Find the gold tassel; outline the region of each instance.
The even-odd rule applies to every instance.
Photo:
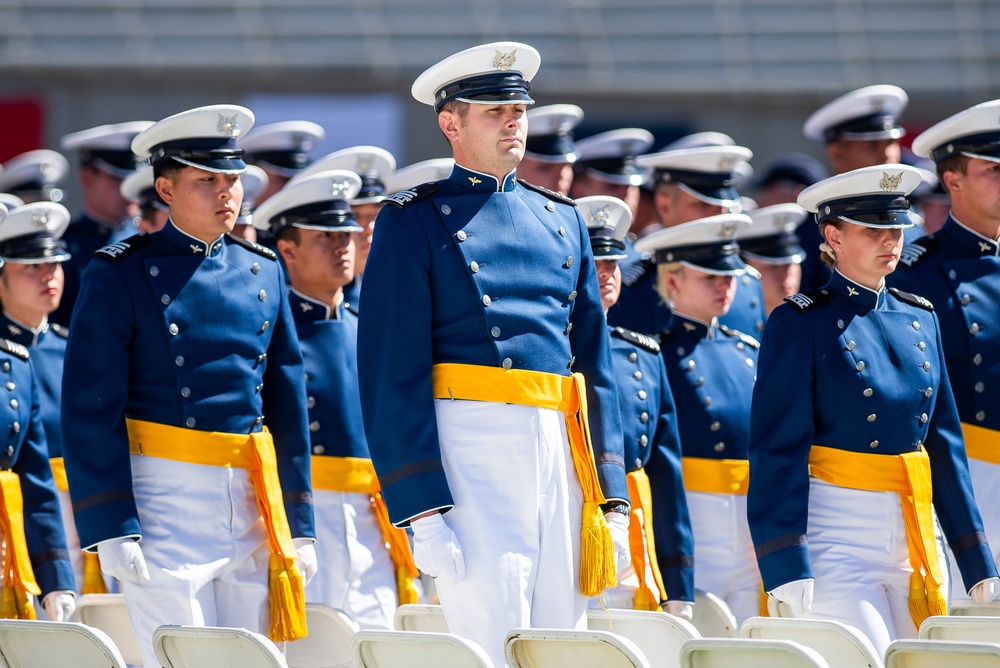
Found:
[[[412,577],[410,576],[408,568],[402,566],[396,568],[396,574],[398,598],[398,604],[400,605],[417,603],[418,599],[418,593]]]
[[[924,580],[922,574],[917,571],[913,571],[910,579],[909,608],[911,617],[917,629],[919,629],[922,623],[931,614],[926,593],[924,587]]]
[[[85,552],[83,554],[84,563],[83,566],[83,579],[82,594],[104,594],[108,593],[107,587],[102,573],[98,554]]]
[[[938,590],[928,592],[928,605],[931,616],[946,616],[948,607],[946,598],[940,590],[939,588]]]
[[[19,586],[15,586],[14,591],[16,605],[17,609],[18,619],[27,620],[36,620],[36,614],[30,598],[25,590]]]
[[[581,593],[587,597],[597,596],[608,588],[617,586],[615,551],[610,531],[598,504],[592,501],[585,501],[583,505],[581,545],[580,580]]]
[[[651,590],[646,587],[639,587],[636,591],[633,605],[633,609],[637,610],[660,611],[661,609],[659,602],[653,595]]]
[[[277,642],[298,640],[307,636],[304,589],[302,577],[293,560],[288,560],[277,554],[271,554],[269,564],[269,594],[271,623],[269,636],[271,640]]]
[[[0,593],[0,618],[5,619],[17,619],[18,617],[13,586],[4,585],[2,589],[2,593]]]

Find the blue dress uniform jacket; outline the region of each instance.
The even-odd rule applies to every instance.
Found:
[[[618,302],[608,310],[608,324],[640,332],[661,332],[668,329],[671,313],[657,290],[657,267],[651,260],[639,258],[628,261],[622,265],[622,289]],[[759,278],[754,272],[735,277],[737,288],[729,311],[726,315],[719,318],[719,323],[759,339],[766,320],[762,288]]]
[[[629,472],[644,468],[649,478],[653,504],[653,529],[658,563],[668,598],[672,600],[694,601],[694,579],[693,540],[681,468],[681,445],[677,430],[677,412],[658,344],[649,337],[619,328],[611,328],[611,346],[624,434],[624,447],[626,467]]]
[[[513,172],[498,183],[494,177],[456,166],[450,178],[391,196],[379,214],[363,283],[358,352],[362,404],[368,444],[378,444],[371,453],[392,521],[399,526],[425,511],[450,508],[453,503],[442,465],[432,393],[432,368],[435,363],[455,363],[537,371],[563,375],[580,372],[586,377],[591,431],[599,481],[607,499],[627,499],[620,419],[610,350],[587,228],[571,201],[553,193],[544,194],[517,181]]]
[[[58,590],[75,590],[74,577],[67,547],[42,423],[34,370],[30,364],[28,350],[19,344],[0,339],[0,377],[6,389],[5,399],[0,406],[6,439],[0,446],[0,470],[11,470],[19,476],[23,501],[24,527],[28,553],[35,576],[43,597],[50,592]]]
[[[964,580],[969,586],[996,574],[973,496],[956,408],[950,386],[936,317],[925,300],[889,290],[876,293],[835,272],[825,289],[792,296],[772,312],[763,337],[758,381],[754,392],[751,431],[748,516],[765,590],[812,575],[806,536],[809,492],[808,457],[812,444],[861,453],[897,455],[924,447],[930,459],[935,506],[943,531],[955,554]]]
[[[312,454],[341,457],[370,458],[363,427],[360,397],[357,388],[357,341],[358,317],[341,303],[332,315],[327,305],[291,291],[289,298],[304,362]]]
[[[112,230],[84,212],[72,220],[63,237],[71,258],[63,263],[64,275],[64,290],[60,305],[49,317],[50,321],[69,326],[75,304],[79,294],[82,276],[95,251],[109,243]]]
[[[940,322],[942,340],[946,341],[945,360],[961,422],[1000,431],[1000,383],[995,382],[1000,375],[1000,330],[997,307],[1000,302],[1000,248],[996,241],[983,237],[949,217],[940,231],[904,247],[899,267],[887,279],[892,286],[927,297],[933,303]]]
[[[51,323],[38,330],[34,330],[10,318],[4,313],[0,313],[0,335],[24,346],[30,350],[30,361],[35,374],[36,383],[39,394],[41,418],[44,426],[49,458],[62,457],[62,431],[60,419],[63,369],[68,333],[67,328]]]
[[[141,534],[132,488],[126,417],[187,429],[248,434],[262,429],[265,420],[274,437],[279,475],[292,537],[313,537],[309,451],[303,365],[283,276],[272,252],[228,234],[209,244],[183,233],[169,221],[161,232],[133,237],[100,250],[88,267],[75,313],[82,316],[73,324],[66,354],[62,417],[66,466],[81,544],[87,548],[111,538]]]
[[[751,399],[757,368],[758,343],[754,338],[720,325],[711,325],[674,313],[667,330],[661,333],[662,352],[677,408],[679,431],[684,456],[711,459],[746,459]]]

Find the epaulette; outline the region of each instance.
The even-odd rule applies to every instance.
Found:
[[[29,353],[28,348],[21,344],[5,339],[0,339],[0,348],[13,355],[23,360],[29,360]]]
[[[829,291],[825,289],[816,289],[803,293],[798,293],[784,298],[784,302],[791,304],[797,311],[806,311],[829,302],[831,298]]]
[[[759,349],[760,343],[756,338],[722,324],[718,325],[722,332],[728,336],[738,338],[745,344],[755,349]]]
[[[648,274],[651,269],[655,268],[655,264],[649,260],[641,259],[624,266],[620,266],[623,286],[631,287]]]
[[[543,195],[549,199],[575,207],[577,205],[574,200],[561,194],[540,186],[533,184],[522,179],[518,179],[517,182],[521,185],[528,189]]]
[[[110,244],[94,252],[94,258],[100,258],[111,261],[116,261],[147,244],[151,237],[145,233],[141,233],[120,241]]]
[[[934,311],[934,307],[931,301],[921,296],[900,290],[894,287],[890,287],[889,290],[897,299],[906,303],[932,312]]]
[[[900,261],[904,266],[911,267],[915,266],[940,245],[940,241],[935,235],[931,235],[918,239],[911,243],[904,245],[900,255]]]
[[[69,332],[68,328],[62,326],[54,323],[50,323],[49,326],[50,330],[59,337],[64,339],[68,339]]]
[[[401,209],[432,194],[438,190],[438,182],[429,182],[393,194],[386,197],[383,201]]]
[[[354,305],[344,302],[344,308],[351,313],[357,317],[359,317],[359,313],[357,309]]]
[[[651,352],[656,353],[660,353],[660,347],[659,342],[652,337],[619,327],[614,327],[611,334]]]
[[[273,261],[277,261],[277,254],[271,249],[257,243],[238,236],[228,232],[226,236],[230,241],[239,245],[250,251],[269,259]]]

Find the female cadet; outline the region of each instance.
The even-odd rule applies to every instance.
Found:
[[[928,614],[945,614],[945,568],[934,535],[933,504],[971,596],[982,603],[993,598],[997,576],[972,492],[957,413],[944,362],[936,315],[927,299],[886,287],[884,279],[896,266],[902,246],[902,228],[910,225],[908,194],[921,181],[918,170],[904,165],[881,165],[848,172],[815,184],[801,193],[798,203],[815,214],[825,241],[821,249],[834,274],[824,288],[792,296],[772,313],[764,334],[751,420],[749,518],[765,590],[794,615],[838,620],[862,629],[882,655],[893,638],[915,637],[917,627]]]
[[[619,575],[619,587],[604,592],[606,606],[665,611],[690,620],[693,612],[694,580],[691,527],[681,473],[681,452],[675,405],[658,343],[654,338],[619,327],[609,327],[611,348],[623,424],[625,460],[631,508],[629,526],[630,567]],[[577,206],[588,228],[605,314],[616,302],[621,290],[621,275],[617,260],[625,259],[625,238],[632,221],[631,209],[624,201],[614,197],[597,195],[578,199]]]
[[[749,216],[725,213],[656,232],[636,242],[637,252],[650,252],[659,266],[658,288],[672,310],[667,330],[661,333],[661,347],[675,401],[683,455],[683,477],[695,540],[695,586],[720,596],[728,604],[739,622],[759,612],[760,583],[746,519],[747,447],[751,395],[755,378],[758,342],[751,337],[719,324],[717,319],[729,311],[736,289],[735,277],[746,271],[734,240],[737,231],[751,223]]]

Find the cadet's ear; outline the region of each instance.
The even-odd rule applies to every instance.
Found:
[[[277,239],[276,248],[282,259],[287,262],[295,260],[296,245],[287,239],[283,238],[278,240]]]
[[[157,191],[160,196],[168,206],[172,205],[173,192],[174,184],[173,180],[166,176],[159,176],[156,180],[154,185]]]
[[[674,206],[672,196],[662,188],[657,188],[654,193],[654,207],[658,218],[661,224],[668,227],[672,220],[673,210]]]
[[[458,135],[459,117],[457,113],[449,110],[442,110],[438,115],[438,121],[439,127],[449,142],[452,142],[457,139]]]

